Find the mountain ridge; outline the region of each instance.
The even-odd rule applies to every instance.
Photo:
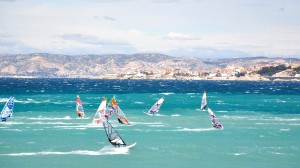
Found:
[[[300,59],[294,58],[279,58],[257,57],[230,58],[218,59],[205,59],[194,57],[175,57],[157,53],[150,53],[134,54],[130,55],[126,54],[107,54],[99,55],[95,54],[85,55],[70,55],[43,53],[35,53],[31,54],[0,54],[0,76],[4,77],[17,76],[48,77],[98,77],[102,75],[117,73],[117,74],[135,71],[156,71],[164,69],[172,68],[191,71],[209,71],[218,68],[224,68],[227,66],[240,66],[244,67],[268,64],[283,64],[288,63],[292,60],[298,62]]]

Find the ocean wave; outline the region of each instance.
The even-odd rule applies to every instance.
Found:
[[[170,93],[161,93],[159,94],[167,95],[176,94],[172,92],[168,92]]]
[[[116,155],[125,154],[129,154],[129,149],[133,147],[136,143],[133,144],[128,146],[115,148],[116,147],[110,146],[106,146],[101,149],[98,151],[82,150],[78,150],[67,152],[52,151],[52,152],[47,151],[37,152],[32,152],[14,153],[4,154],[0,154],[0,156],[25,156],[44,155]]]
[[[98,124],[87,124],[83,125],[77,125],[63,126],[54,126],[53,128],[69,129],[75,129],[84,130],[88,128],[93,128],[97,127],[95,128],[103,127],[101,123],[100,125]],[[118,126],[113,126],[116,127]]]
[[[165,123],[159,122],[130,122],[136,125],[162,125]]]
[[[152,114],[145,112],[143,112],[149,116],[167,116],[165,115],[156,113]]]
[[[223,113],[227,113],[229,111],[217,111],[215,112]]]
[[[279,155],[285,155],[285,153],[276,152],[272,152],[272,154]]]
[[[233,155],[238,156],[248,154],[246,153],[232,153]]]
[[[147,125],[150,127],[164,127],[166,125]]]
[[[7,121],[5,122],[0,122],[0,124],[7,125],[20,125],[25,123],[23,122],[17,122],[11,121]]]
[[[4,129],[2,130],[12,131],[21,132],[23,130],[17,129]]]
[[[194,129],[188,128],[184,128],[180,129],[177,129],[172,131],[181,131],[194,132],[198,132],[209,131],[213,131],[217,129],[213,128],[192,128]]]
[[[66,116],[62,118],[57,118],[43,117],[36,117],[38,118],[34,117],[28,118],[26,119],[33,120],[69,120],[73,119],[69,116]]]
[[[226,118],[235,120],[248,119],[248,117],[236,116],[228,116],[226,115],[221,118]]]
[[[174,117],[179,117],[181,115],[177,114],[174,114],[170,116]]]
[[[254,123],[257,125],[283,125],[285,123]]]
[[[58,122],[34,122],[30,123],[26,123],[26,124],[31,125],[37,125],[35,124],[44,125],[68,125],[79,124],[77,123],[72,123]]]
[[[134,102],[134,104],[144,104],[144,102],[141,102],[138,101]]]
[[[283,132],[290,131],[290,128],[286,128],[288,129],[280,129],[280,132]]]

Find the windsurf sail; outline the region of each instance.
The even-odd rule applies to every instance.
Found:
[[[106,98],[104,98],[97,111],[95,116],[97,116],[96,120],[94,117],[94,121],[97,123],[101,123],[102,122],[104,130],[105,130],[108,140],[112,145],[117,146],[126,146],[126,144],[114,128],[111,124],[104,116],[101,112],[101,111],[103,112],[106,105]]]
[[[164,97],[163,97],[159,99],[151,108],[148,112],[148,113],[152,114],[157,113],[160,109],[160,108],[162,105],[164,101]]]
[[[114,128],[106,119],[103,123],[103,126],[106,132],[107,137],[109,142],[113,145],[116,146],[126,146],[126,144]]]
[[[206,95],[206,91],[204,91],[202,99],[201,108],[201,110],[204,110],[207,106],[207,100]]]
[[[1,112],[1,121],[6,121],[6,119],[11,117],[13,114],[14,101],[14,97],[10,97],[8,101],[6,103],[2,111]]]
[[[130,124],[124,113],[121,109],[117,103],[115,99],[115,97],[111,100],[111,104],[113,107],[113,109],[115,109],[118,119],[118,122],[122,124],[130,125]]]
[[[108,107],[105,113],[105,116],[108,120],[109,117],[113,115],[116,110],[117,106],[116,101],[116,97],[114,96],[110,101],[107,107]]]
[[[77,95],[76,102],[76,113],[77,113],[79,117],[84,117],[85,116],[84,111],[81,100],[80,99],[79,95]]]
[[[103,122],[103,116],[105,116],[106,108],[106,106],[107,98],[103,98],[103,99],[96,112],[94,116],[93,123],[94,124],[101,124],[99,123]]]
[[[208,112],[210,116],[211,120],[211,122],[213,126],[214,127],[218,129],[223,129],[223,124],[222,126],[221,122],[213,112],[210,108],[208,108]]]

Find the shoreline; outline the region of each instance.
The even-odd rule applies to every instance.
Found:
[[[19,79],[81,79],[100,80],[166,80],[189,81],[245,81],[272,82],[280,81],[293,82],[300,82],[300,78],[296,77],[263,77],[262,79],[244,78],[225,78],[221,77],[207,78],[196,79],[190,78],[113,78],[93,77],[45,77],[27,76],[0,76],[0,79],[6,78]]]

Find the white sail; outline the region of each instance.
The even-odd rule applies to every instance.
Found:
[[[95,124],[99,124],[103,122],[104,119],[103,115],[104,117],[106,109],[106,105],[107,99],[105,98],[104,97],[96,112],[94,116],[93,122],[91,123]]]
[[[204,110],[207,106],[207,100],[206,95],[206,91],[204,91],[202,99],[201,108],[201,110]]]
[[[8,101],[6,103],[2,111],[1,112],[1,121],[7,121],[5,120],[13,115],[14,100],[14,97],[10,97]]]
[[[77,113],[79,117],[84,117],[85,116],[83,106],[80,98],[77,94],[76,103],[76,113]]]
[[[164,101],[164,97],[161,98],[152,106],[148,112],[148,113],[152,114],[157,113],[160,109],[160,108],[162,105]]]
[[[222,126],[221,122],[213,112],[210,108],[208,108],[208,112],[210,116],[212,125],[216,128],[219,129],[223,129],[223,124]]]

